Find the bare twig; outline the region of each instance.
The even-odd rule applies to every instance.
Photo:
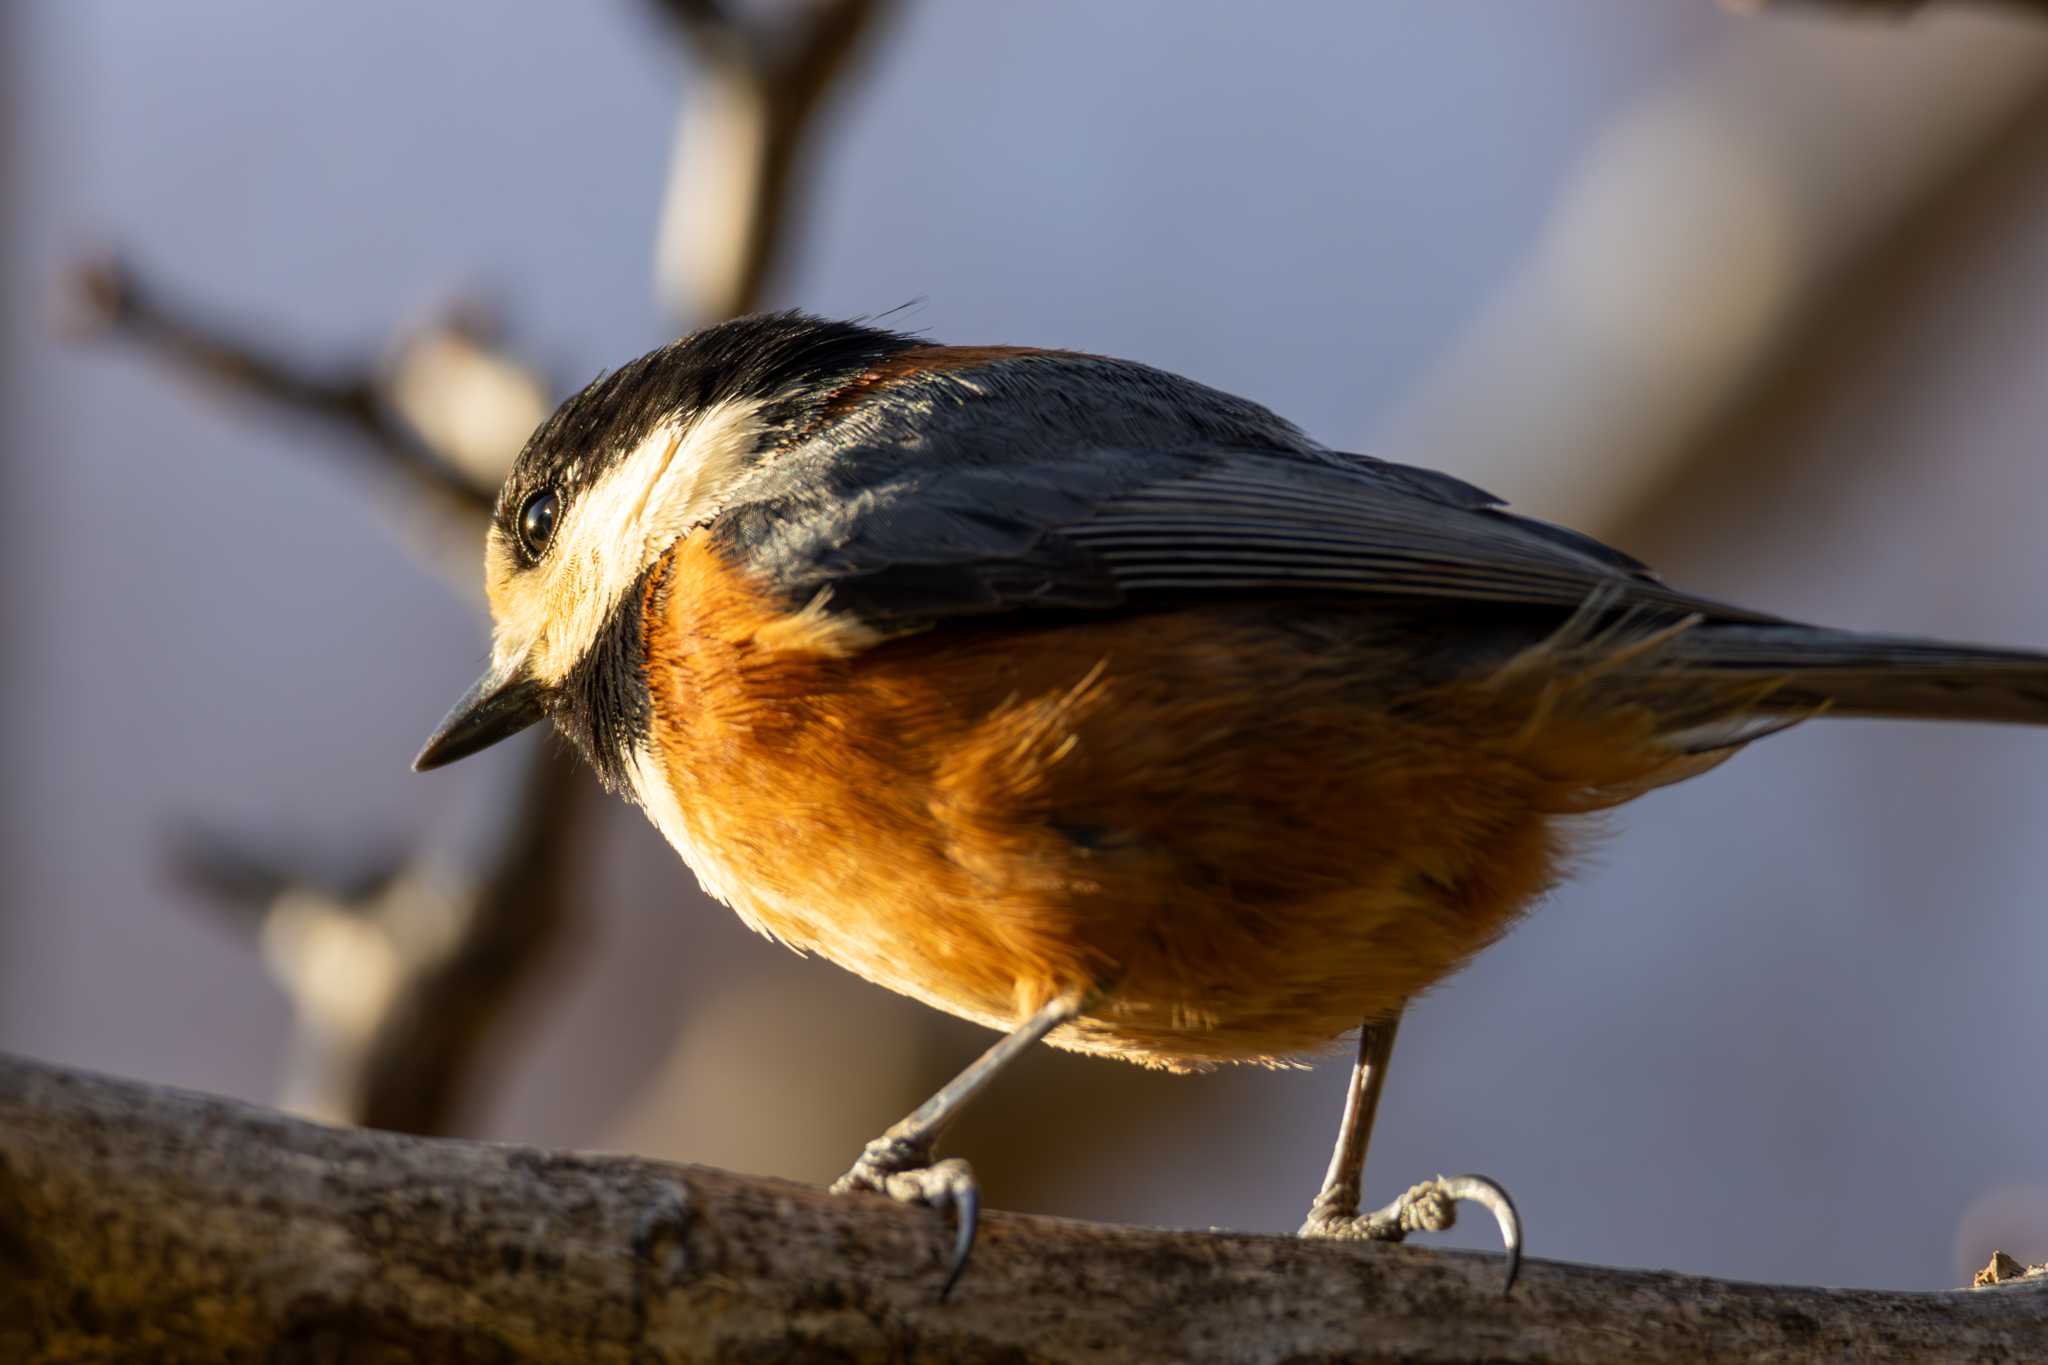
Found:
[[[479,1087],[493,1028],[566,930],[577,906],[569,878],[594,784],[560,745],[532,745],[488,867],[469,876],[443,868],[428,856],[416,856],[386,882],[351,898],[318,892],[301,876],[278,888],[266,906],[260,933],[272,971],[288,990],[298,1017],[282,1100],[293,1109],[319,1117],[411,1133],[456,1132]]]
[[[386,472],[400,476],[418,496],[454,502],[476,518],[490,509],[496,489],[472,478],[398,421],[380,392],[372,367],[366,364],[340,376],[321,375],[281,358],[275,351],[201,318],[196,310],[169,300],[155,285],[145,285],[133,267],[118,258],[104,257],[77,264],[64,284],[66,329],[84,335],[106,332],[138,342],[158,358],[225,392],[328,423],[361,438],[354,447],[377,457]]]
[[[296,857],[217,833],[178,839],[171,853],[185,879],[258,935],[298,1017],[283,1092],[286,1103],[317,1116],[412,1132],[448,1132],[475,1089],[489,1030],[559,936],[571,912],[563,870],[574,845],[578,797],[593,785],[560,755],[535,748],[482,869],[468,874],[427,856],[358,858],[377,872],[337,887]],[[430,563],[474,593],[480,540],[497,483],[535,417],[529,373],[485,344],[483,324],[472,315],[454,317],[411,338],[394,368],[363,364],[330,376],[314,372],[176,302],[124,263],[105,258],[77,266],[67,283],[67,324],[74,333],[119,335],[180,372],[228,394],[315,421],[348,438],[338,446],[367,453],[402,495],[389,508]],[[497,453],[432,445],[401,416],[408,365],[425,353],[435,366],[496,367],[483,386],[518,430]],[[477,424],[445,423],[457,435]]]
[[[373,885],[337,894],[301,867],[228,839],[185,848],[185,864],[260,932],[273,970],[292,997],[299,1021],[285,1093],[288,1103],[318,1116],[419,1133],[447,1132],[456,1121],[490,1028],[569,920],[566,870],[587,778],[555,754],[535,754],[484,870],[465,877],[418,855]],[[484,520],[522,436],[543,416],[530,374],[459,317],[405,348],[395,373],[365,363],[337,376],[314,373],[172,301],[117,260],[83,263],[66,283],[74,329],[130,338],[176,369],[235,395],[320,421],[353,438],[406,493],[393,515],[416,531],[424,510],[428,560],[472,592]],[[687,115],[678,167],[710,165],[722,176],[668,215],[692,269],[701,314],[714,318],[756,307],[784,242],[802,144],[819,104],[888,0],[817,0],[768,27],[715,0],[664,0],[706,71],[705,89],[727,95]],[[715,237],[723,252],[698,249]]]
[[[281,851],[245,837],[208,826],[194,825],[174,830],[168,840],[168,862],[178,880],[228,917],[230,923],[246,928],[260,925],[279,897],[292,891],[310,888],[321,897],[340,905],[368,904],[384,893],[400,877],[405,859],[392,849],[377,848],[360,851],[346,868],[318,869],[310,852]]]
[[[438,443],[407,417],[420,371],[436,367],[420,364],[466,346],[537,392],[540,380],[508,356],[484,346],[473,310],[459,311],[399,339],[396,363],[384,367],[365,360],[327,374],[287,358],[275,347],[210,318],[121,259],[105,256],[79,263],[61,280],[59,325],[80,340],[107,336],[136,344],[151,358],[220,395],[305,419],[347,439],[323,447],[364,457],[377,482],[386,519],[415,558],[467,597],[479,596],[478,547],[497,487],[526,433],[515,434],[493,460],[456,444]],[[527,430],[545,414],[544,399],[529,392],[524,403],[506,404],[503,379],[443,396],[443,405],[478,403],[475,387],[488,389],[483,400],[520,408]]]
[[[1638,497],[1617,509],[1602,532],[1617,542],[1658,557],[1697,548],[1698,539],[1749,515],[1735,509],[1754,506],[1757,489],[1783,480],[1787,443],[1818,406],[1861,371],[1871,348],[1913,316],[1908,300],[1941,289],[1943,276],[1963,254],[1958,247],[1984,231],[2048,150],[2048,87],[2022,103],[1972,150],[1925,184],[1899,220],[1839,268],[1825,288],[1811,291],[1809,308],[1789,322],[1770,352],[1759,359],[1754,380],[1730,396],[1723,409],[1700,428]]]
[[[422,1359],[563,1362],[837,1359],[984,1361],[1489,1362],[1929,1361],[2034,1359],[2048,1327],[2048,1280],[2032,1278],[1984,1289],[1920,1294],[1776,1287],[1544,1262],[1530,1263],[1512,1298],[1501,1298],[1497,1257],[1424,1249],[1114,1227],[991,1213],[973,1267],[949,1303],[935,1302],[949,1232],[929,1211],[702,1168],[321,1127],[236,1103],[0,1058],[0,1357],[10,1360]]]
[[[2010,11],[2048,18],[2048,0],[1720,0],[1724,8],[1743,13],[1770,11],[1802,12],[1806,11],[1845,13],[1861,17],[1903,19],[1932,8],[1966,8],[1973,2],[1977,7]]]
[[[408,954],[408,971],[358,1058],[360,1079],[352,1108],[365,1125],[429,1133],[450,1131],[467,1087],[476,1085],[475,1059],[488,1043],[491,1029],[572,919],[577,900],[570,882],[579,849],[577,823],[588,818],[595,785],[566,747],[544,742],[534,745],[501,840],[502,851],[457,911],[457,920],[438,953],[418,948]]]
[[[772,30],[720,0],[654,0],[658,10],[678,23],[699,68],[679,120],[657,249],[657,279],[674,313],[684,317],[724,317],[756,308],[785,250],[787,225],[795,213],[800,189],[796,176],[819,106],[894,0],[812,0],[796,7],[781,27]]]

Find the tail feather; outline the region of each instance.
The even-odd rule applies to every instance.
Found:
[[[1671,639],[1659,662],[1692,679],[1759,684],[1752,714],[1798,717],[1799,713],[2048,725],[2048,653],[1966,645],[1916,638],[1866,634],[1799,625],[1703,622]]]

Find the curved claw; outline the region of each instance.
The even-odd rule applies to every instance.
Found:
[[[945,1303],[966,1269],[975,1243],[980,1206],[979,1185],[970,1177],[965,1183],[955,1186],[952,1191],[956,1228],[955,1248],[948,1273],[938,1295],[938,1302]]]
[[[927,1148],[886,1137],[871,1143],[858,1163],[830,1187],[832,1193],[877,1192],[899,1203],[918,1204],[939,1212],[952,1211],[956,1225],[953,1251],[937,1301],[946,1301],[966,1270],[976,1238],[980,1208],[979,1184],[969,1165],[958,1157],[932,1162]]]
[[[1439,1185],[1448,1198],[1476,1203],[1493,1215],[1503,1239],[1507,1263],[1503,1295],[1510,1293],[1518,1276],[1522,1255],[1522,1235],[1518,1212],[1507,1190],[1491,1179],[1480,1175],[1468,1174],[1456,1177],[1440,1178]]]
[[[1511,1290],[1518,1277],[1522,1256],[1521,1220],[1509,1193],[1496,1182],[1479,1174],[1437,1178],[1417,1184],[1381,1208],[1368,1213],[1347,1215],[1313,1211],[1302,1231],[1304,1236],[1401,1242],[1412,1232],[1447,1230],[1455,1224],[1457,1202],[1475,1202],[1493,1215],[1503,1237],[1507,1266],[1503,1295]]]

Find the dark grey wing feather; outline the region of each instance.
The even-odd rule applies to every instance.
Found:
[[[913,627],[956,616],[1034,609],[1105,611],[1209,594],[1295,596],[1352,595],[1515,604],[1570,610],[1603,596],[1616,606],[1755,623],[1774,619],[1669,590],[1635,560],[1578,533],[1511,514],[1483,490],[1434,472],[1326,452],[1106,450],[1081,451],[1056,460],[954,467],[841,460],[837,494],[823,497],[792,494],[732,510],[715,530],[794,601],[830,587],[829,605],[877,626]]]
[[[1050,458],[923,433],[901,443],[793,453],[708,528],[726,548],[797,607],[819,600],[889,634],[1008,611],[1140,611],[1218,596],[1398,602],[1529,610],[1532,641],[1587,606],[1644,624],[1699,618],[1698,627],[1664,635],[1652,670],[1634,679],[1669,708],[1674,742],[1699,752],[1738,745],[1817,713],[2048,723],[2048,655],[1827,631],[1673,591],[1635,560],[1578,532],[1508,513],[1494,497],[1449,476],[1321,450],[1078,449]]]
[[[1492,498],[1455,501],[1412,494],[1406,477],[1387,478],[1385,466],[1363,466],[1354,476],[1270,458],[1238,457],[1189,476],[1136,489],[1062,532],[1064,537],[1098,555],[1128,592],[1201,589],[1255,590],[1326,585],[1336,591],[1576,606],[1602,585],[1625,587],[1632,595],[1671,596],[1639,563],[1573,533],[1505,513]]]

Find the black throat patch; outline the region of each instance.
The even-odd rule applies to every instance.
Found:
[[[647,742],[652,705],[646,665],[645,618],[665,594],[657,577],[665,577],[667,558],[650,565],[610,612],[592,645],[559,686],[554,717],[558,727],[592,765],[607,791],[627,792],[629,752]]]

